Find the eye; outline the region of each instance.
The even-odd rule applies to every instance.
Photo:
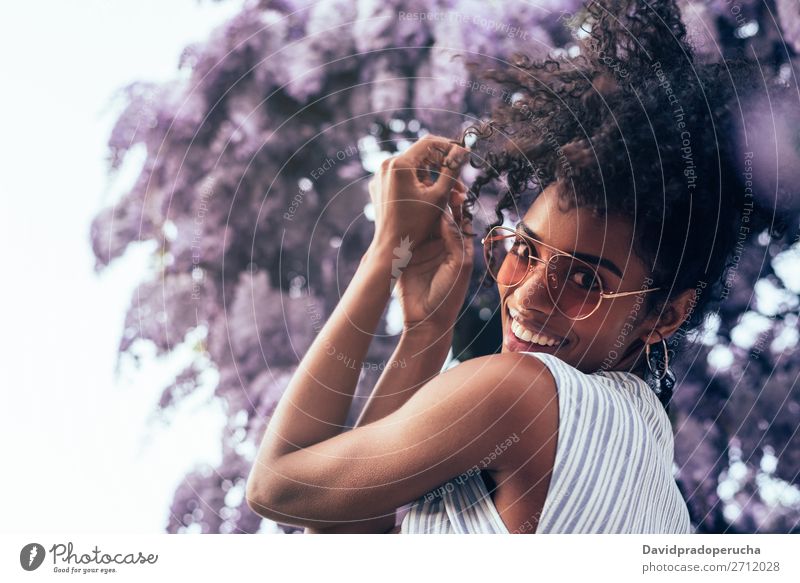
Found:
[[[521,258],[527,259],[530,253],[530,248],[526,241],[520,237],[516,236],[513,241],[511,248],[509,252]]]
[[[570,275],[570,281],[586,291],[600,291],[602,288],[601,283],[596,273],[586,268],[575,268]]]

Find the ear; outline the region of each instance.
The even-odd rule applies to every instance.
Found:
[[[670,301],[659,311],[652,315],[653,323],[644,327],[645,331],[640,338],[645,344],[649,344],[653,342],[655,333],[658,332],[665,339],[672,335],[683,323],[690,315],[697,299],[697,294],[695,289],[688,289],[677,296]]]

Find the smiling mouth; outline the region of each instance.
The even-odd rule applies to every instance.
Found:
[[[556,335],[539,330],[538,332],[527,328],[523,322],[518,318],[519,314],[515,309],[509,307],[507,314],[510,320],[509,328],[515,340],[534,346],[542,348],[558,348],[567,344],[569,341]]]

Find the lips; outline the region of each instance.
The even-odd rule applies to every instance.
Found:
[[[556,349],[568,344],[568,340],[545,329],[540,325],[529,322],[522,319],[519,311],[509,306],[508,311],[509,320],[508,327],[510,333],[508,339],[509,348],[520,350],[520,346],[526,348],[534,348],[539,350],[546,349]]]

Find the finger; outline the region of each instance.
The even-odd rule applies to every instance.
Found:
[[[449,152],[441,146],[436,144],[431,144],[428,148],[423,159],[418,162],[413,162],[415,171],[420,182],[428,187],[433,185],[438,178],[439,174],[438,170]]]
[[[471,242],[465,239],[465,228],[467,231],[472,230],[468,227],[471,223],[465,216],[455,221],[453,217],[445,213],[441,215],[440,233],[448,249],[452,251],[457,251],[464,248],[467,244],[471,245]]]
[[[456,180],[453,188],[455,191],[466,194],[467,190],[467,188],[465,184],[461,181],[460,180]]]
[[[463,246],[460,233],[457,224],[452,217],[445,214],[440,217],[440,233],[446,248],[450,252],[457,252],[459,255]]]
[[[395,157],[393,161],[393,169],[398,180],[405,181],[411,179],[427,187],[433,186],[439,176],[442,163],[446,161],[447,165],[454,169],[457,161],[467,159],[468,151],[457,142],[441,136],[427,134],[415,142],[401,154]]]
[[[431,154],[433,148],[443,151],[444,155],[453,147],[457,145],[450,142],[448,138],[431,134],[427,134],[412,144],[409,148],[405,150],[401,156],[410,162],[421,163],[425,158]]]
[[[459,223],[455,222],[451,216],[443,214],[440,219],[440,232],[446,248],[452,254],[460,257],[471,258],[474,250],[471,239],[465,236],[464,226],[470,222],[464,219]]]
[[[472,223],[472,219],[467,216],[463,216],[460,224],[461,226],[460,231],[463,236],[470,238],[476,236]],[[471,247],[471,244],[467,246]]]
[[[456,224],[460,224],[462,219],[463,214],[462,211],[463,205],[466,199],[466,193],[454,187],[451,191],[449,204],[451,212]]]
[[[398,157],[397,168],[413,169],[422,182],[424,175],[429,174],[428,167],[431,166],[438,170],[444,160],[450,158],[450,164],[454,156],[465,157],[467,150],[455,141],[437,135],[427,134],[414,143]]]
[[[471,222],[469,219],[465,219],[462,224],[461,234],[467,238],[471,238],[476,236],[476,232],[475,232]]]
[[[458,155],[451,152],[442,164],[438,172],[439,176],[435,183],[426,187],[426,194],[428,199],[442,208],[445,206],[448,200],[448,195],[453,188],[458,188],[458,178],[466,158]]]

